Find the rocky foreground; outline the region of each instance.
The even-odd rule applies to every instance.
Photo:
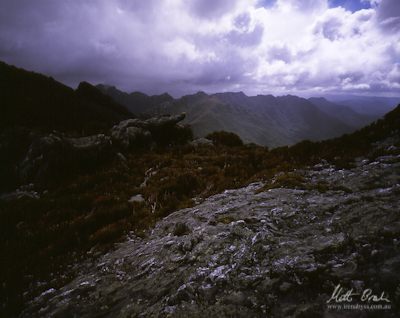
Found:
[[[77,278],[59,290],[49,289],[31,303],[22,316],[93,317],[318,317],[365,317],[370,316],[399,317],[400,287],[400,157],[398,150],[389,144],[393,154],[379,157],[373,161],[358,158],[353,169],[339,170],[325,163],[294,172],[297,182],[281,187],[282,175],[276,175],[269,184],[254,183],[238,190],[229,190],[204,200],[194,207],[178,211],[161,220],[147,238],[141,239],[133,236],[93,263],[89,261],[80,265]],[[384,296],[374,302],[372,298],[362,301],[358,295],[341,302],[333,300],[327,304],[338,283],[343,287],[343,294],[350,289],[361,294],[367,289],[371,289],[371,295]],[[347,304],[382,305],[385,309],[341,309],[329,307],[329,305]]]
[[[25,185],[33,183],[39,186],[45,187],[59,178],[96,168],[115,158],[124,159],[122,153],[141,148],[154,148],[161,145],[185,143],[191,137],[191,133],[187,134],[187,129],[179,124],[185,117],[185,114],[173,116],[154,117],[146,120],[138,119],[129,119],[121,121],[105,133],[81,137],[69,137],[63,133],[55,132],[48,134],[31,134],[28,139],[28,147],[23,152],[23,158],[8,159],[11,163],[7,170],[12,171],[17,184],[21,183]],[[12,151],[15,137],[0,133],[0,153],[4,154]],[[31,195],[24,190],[19,189],[18,193],[0,194],[0,199],[11,199],[23,195],[24,191],[28,197]]]

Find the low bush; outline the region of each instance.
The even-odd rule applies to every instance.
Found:
[[[231,132],[222,131],[218,131],[207,135],[206,138],[212,141],[213,141],[214,145],[218,146],[237,147],[243,146],[243,142],[238,135],[235,134]]]

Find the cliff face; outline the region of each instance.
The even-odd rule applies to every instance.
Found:
[[[345,291],[352,289],[354,293],[360,293],[369,288],[379,296],[383,291],[391,303],[382,300],[378,303],[392,307],[381,312],[386,317],[395,317],[399,309],[400,291],[400,245],[398,240],[400,231],[400,158],[399,139],[397,135],[375,145],[375,150],[386,153],[371,161],[363,157],[357,158],[354,168],[339,170],[324,162],[308,168],[275,175],[268,184],[254,183],[236,190],[229,190],[204,200],[194,207],[177,211],[160,221],[147,238],[132,237],[94,262],[88,261],[77,266],[79,274],[75,280],[60,289],[49,289],[31,303],[22,316],[27,317],[38,313],[42,316],[71,316],[88,317],[99,315],[118,317],[266,317],[310,317],[326,315],[352,316],[354,312],[329,308],[327,302],[339,283]],[[352,304],[362,303],[359,296],[353,296]]]

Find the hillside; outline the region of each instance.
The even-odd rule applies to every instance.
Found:
[[[113,86],[101,85],[96,85],[96,87],[105,94],[109,96],[122,105],[124,105],[131,112],[136,115],[148,116],[154,113],[154,109],[161,106],[169,103],[173,101],[173,97],[166,93],[158,95],[149,96],[143,93],[139,92],[133,92],[129,94],[119,90]]]
[[[396,105],[400,103],[400,97],[384,97],[374,96],[340,95],[328,95],[326,98],[330,101],[336,104],[347,106],[357,113],[369,116],[380,117],[390,111],[394,109]]]
[[[355,130],[341,121],[321,111],[310,102],[302,98],[290,95],[277,97],[270,95],[261,95],[250,97],[242,93],[222,93],[211,95],[201,93],[183,97],[175,103],[165,109],[166,112],[187,112],[186,123],[192,126],[195,136],[204,136],[213,131],[222,130],[233,132],[237,134],[246,142],[251,142],[270,147],[275,147],[285,145],[290,145],[305,139],[314,140],[321,140],[337,136]]]
[[[21,126],[48,131],[54,130],[91,133],[100,131],[123,119],[133,116],[125,107],[118,104],[88,83],[81,83],[76,91],[58,82],[51,78],[37,73],[31,72],[0,62],[0,99],[1,103],[0,130],[10,127]]]
[[[375,120],[377,115],[369,114],[365,114],[359,113],[355,111],[349,106],[341,105],[338,103],[334,103],[324,98],[309,98],[308,100],[316,106],[323,112],[341,121],[347,125],[354,128],[359,128],[367,125]],[[381,117],[384,113],[378,116]]]
[[[264,172],[252,178],[252,183],[234,190],[227,190],[209,197],[196,190],[189,195],[196,198],[193,206],[178,210],[163,218],[144,237],[131,232],[125,240],[106,253],[101,253],[97,259],[89,258],[75,265],[76,277],[61,286],[51,284],[43,289],[40,296],[32,300],[21,316],[28,317],[39,312],[46,316],[85,316],[100,315],[118,317],[134,316],[203,317],[316,317],[327,316],[354,317],[354,311],[341,309],[331,299],[337,286],[354,291],[348,303],[357,306],[366,305],[358,295],[370,290],[388,300],[378,299],[372,304],[381,306],[385,317],[396,318],[400,308],[399,288],[400,282],[399,270],[400,266],[398,236],[400,232],[399,204],[400,160],[400,105],[383,119],[351,135],[320,143],[301,143],[289,148],[280,148],[260,156],[258,166]],[[209,161],[200,162],[200,151],[187,152],[181,164],[194,157],[202,170],[192,169],[190,185],[205,179],[196,174],[209,169]],[[164,178],[166,166],[162,165],[148,174],[152,180]],[[244,148],[236,148],[237,156],[252,150]],[[227,165],[239,167],[236,158]],[[347,167],[338,165],[339,155]],[[267,168],[275,160],[273,167]]]

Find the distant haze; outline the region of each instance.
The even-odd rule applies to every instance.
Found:
[[[400,0],[190,0],[85,0],[79,1],[21,0],[0,2],[0,60],[31,70],[45,73],[73,87],[82,81],[115,85],[126,91],[140,91],[153,94],[167,91],[176,96],[202,90],[207,92],[242,91],[249,95],[290,93],[305,96],[332,94],[346,94],[400,96]]]

